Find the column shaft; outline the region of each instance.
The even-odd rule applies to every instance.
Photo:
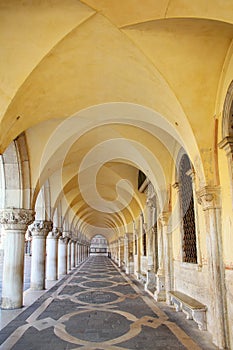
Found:
[[[0,210],[0,222],[5,230],[4,253],[2,288],[2,303],[1,307],[4,309],[13,309],[22,307],[23,303],[23,289],[24,267],[24,250],[25,234],[27,227],[33,220],[34,214],[31,210],[15,209]]]
[[[162,301],[166,300],[165,287],[165,280],[164,261],[164,242],[163,231],[163,227],[161,223],[161,220],[159,220],[158,233],[158,269],[157,274],[156,291],[154,295],[155,299],[158,301]]]
[[[58,276],[67,274],[67,239],[62,237],[60,239],[59,237],[58,248]]]
[[[229,345],[229,333],[227,319],[226,292],[224,273],[223,255],[221,225],[221,216],[220,193],[220,189],[217,187],[206,186],[197,193],[198,197],[198,201],[202,206],[206,216],[207,231],[209,236],[209,240],[210,246],[208,251],[210,264],[209,263],[210,277],[210,283],[212,291],[210,298],[212,298],[212,303],[214,307],[210,310],[213,322],[213,331],[214,335],[213,342],[221,349],[228,349]]]
[[[41,290],[45,289],[45,267],[46,245],[46,237],[48,233],[52,228],[52,223],[49,221],[40,220],[36,220],[33,225],[32,232],[32,251],[31,274],[31,289],[36,290]]]
[[[50,232],[47,238],[47,247],[46,276],[47,280],[57,280],[58,276],[57,263],[58,265],[58,230],[52,230],[54,231]]]
[[[71,242],[70,239],[67,245],[67,274],[71,269]]]
[[[75,267],[75,242],[73,241],[71,241],[71,269]]]

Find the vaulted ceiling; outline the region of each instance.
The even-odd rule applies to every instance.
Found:
[[[157,191],[161,207],[166,202],[165,193],[174,173],[174,158],[181,146],[185,148],[194,162],[202,149],[209,149],[212,145],[213,123],[224,66],[231,57],[230,53],[233,34],[233,4],[231,0],[192,1],[180,0],[117,0],[46,0],[42,1],[16,0],[0,0],[0,152],[4,151],[11,141],[25,131],[29,150],[32,186],[35,191],[34,201],[41,186],[49,179],[51,188],[51,202],[53,209],[63,200],[63,214],[69,216],[71,222],[90,237],[95,233],[108,232],[112,239],[122,226],[132,222],[139,214],[145,204],[145,195],[137,192],[137,175],[139,168],[149,177]]]

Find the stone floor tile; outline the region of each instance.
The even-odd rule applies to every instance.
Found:
[[[52,287],[6,326],[0,333],[0,350],[31,350],[50,350],[75,349],[82,348],[86,350],[92,349],[99,350],[119,349],[162,350],[213,350],[217,348],[211,342],[208,332],[202,332],[197,329],[197,325],[192,321],[185,320],[182,313],[176,313],[164,303],[157,303],[146,293],[138,282],[132,280],[119,270],[111,260],[105,257],[90,257],[87,261],[81,264]]]

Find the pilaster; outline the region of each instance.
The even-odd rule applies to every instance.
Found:
[[[214,343],[221,349],[227,349],[229,344],[228,326],[227,317],[226,297],[225,280],[223,258],[222,252],[223,252],[222,246],[221,219],[221,194],[219,186],[205,186],[197,192],[198,203],[201,204],[206,216],[207,235],[209,236],[209,242],[210,246],[208,250],[210,265],[209,263],[210,279],[210,284],[212,292],[211,298],[212,300],[212,307],[210,311],[212,313],[211,318],[214,323],[213,330],[214,328]]]

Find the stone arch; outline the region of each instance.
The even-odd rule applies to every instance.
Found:
[[[233,204],[233,80],[229,86],[226,96],[223,109],[222,128],[222,136],[223,138],[219,145],[220,148],[225,150],[228,162],[229,173],[230,177],[230,182],[232,198],[232,206]]]
[[[223,139],[226,138],[233,138],[233,80],[229,86],[225,100],[223,110],[222,129],[222,135]]]
[[[48,221],[51,220],[51,202],[50,189],[50,185],[49,180],[46,180],[46,181],[42,187],[41,188],[38,194],[35,205],[36,216],[36,220],[44,220]]]
[[[195,193],[195,174],[193,165],[188,155],[182,147],[179,152],[177,156],[176,167],[176,176],[175,174],[176,181],[173,187],[177,190],[178,200],[177,202],[178,208],[174,208],[174,212],[179,211],[178,217],[180,230],[181,234],[181,251],[182,261],[188,263],[201,264],[200,250],[198,217],[197,216],[197,207]]]
[[[1,178],[0,182],[1,192],[0,204],[1,208],[18,208],[31,209],[31,190],[30,171],[28,151],[27,147],[26,138],[24,132],[13,141],[10,144],[3,154],[1,155],[1,159],[0,163],[1,167]]]
[[[93,255],[107,255],[108,249],[108,242],[105,236],[101,235],[102,234],[98,234],[93,237],[92,238],[90,244],[90,254]]]

